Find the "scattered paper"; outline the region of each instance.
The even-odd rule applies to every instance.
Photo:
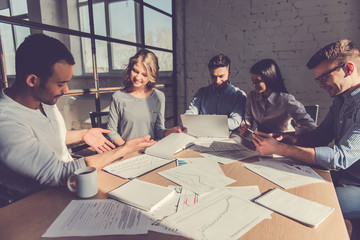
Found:
[[[202,153],[201,156],[211,159],[215,160],[220,163],[225,164],[227,164],[253,157],[258,155],[258,152],[256,151],[251,150],[245,147],[246,146],[238,145],[243,148],[240,148],[236,151],[214,151],[206,153]]]
[[[187,164],[182,166],[166,170],[158,173],[160,175],[186,188],[200,195],[207,192],[211,191],[218,187],[223,187],[236,181],[232,179],[223,175],[214,174],[212,170],[207,171],[206,164],[202,165],[201,169],[197,164]]]
[[[268,214],[267,210],[247,200],[240,199],[230,194],[224,194],[224,192],[220,191],[216,194],[211,194],[203,198],[199,204],[195,205],[168,217],[167,220],[170,224],[177,227],[179,233],[186,237],[190,237],[194,239],[236,239],[240,237],[265,218]]]
[[[120,177],[125,178],[134,178],[144,174],[153,170],[169,163],[174,160],[169,160],[144,154],[111,164],[103,168],[103,170]]]
[[[108,199],[104,199],[100,200],[72,200],[68,205],[41,237],[63,237],[86,236],[115,235],[126,235],[145,234],[148,232],[149,224],[149,219],[146,215],[142,214],[140,210],[131,207],[114,200]]]
[[[250,170],[274,183],[282,188],[287,189],[313,183],[325,183],[326,181],[320,176],[311,168],[307,166],[300,165],[296,165],[293,161],[289,159],[284,158],[282,159],[271,159],[256,162],[243,164],[243,166]]]

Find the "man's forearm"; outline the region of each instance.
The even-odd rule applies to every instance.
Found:
[[[280,143],[279,142],[277,154],[281,155],[282,156],[290,158],[309,164],[316,165],[315,153],[315,149],[313,148],[308,148],[291,145]]]
[[[84,158],[86,165],[89,166],[94,167],[98,169],[98,171],[100,170],[107,165],[120,158],[125,156],[125,155],[130,153],[127,147],[119,147],[110,151],[95,155],[89,156]]]
[[[83,130],[71,130],[67,131],[66,135],[65,144],[68,145],[78,143],[82,141],[83,141],[83,137],[84,135],[88,130],[89,129],[85,129]]]

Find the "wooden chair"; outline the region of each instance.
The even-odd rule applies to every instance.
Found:
[[[107,127],[108,118],[109,112],[90,112],[90,116],[92,127],[98,127],[106,129]],[[73,158],[79,158],[83,156],[84,155],[83,152],[86,151],[87,148],[89,148],[89,145],[82,143],[82,144],[75,146],[71,146],[70,148],[70,152]],[[100,119],[100,123],[99,121]]]
[[[90,116],[92,127],[98,127],[106,129],[107,127],[109,112],[107,111],[105,112],[90,112]]]

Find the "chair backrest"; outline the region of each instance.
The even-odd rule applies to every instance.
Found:
[[[90,112],[90,116],[92,127],[96,127],[105,128],[106,130],[107,126],[109,113],[108,111],[106,112]],[[100,123],[99,121],[100,119]]]
[[[319,109],[319,105],[317,104],[313,105],[304,106],[306,111],[312,118],[317,125],[318,115]]]

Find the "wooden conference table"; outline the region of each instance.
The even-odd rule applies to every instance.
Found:
[[[242,240],[254,239],[269,240],[295,239],[338,240],[345,240],[349,238],[333,185],[332,185],[329,171],[314,169],[329,183],[321,183],[311,184],[287,190],[289,192],[294,194],[335,208],[335,210],[317,229],[313,229],[276,213],[271,214],[272,219],[265,219],[240,238]],[[78,198],[63,187],[59,189],[47,189],[30,196],[0,209],[0,239],[5,240],[33,240],[44,239],[40,237],[71,201]],[[276,185],[241,166],[244,162],[255,161],[257,158],[251,158],[244,161],[240,161],[225,165],[220,165],[226,175],[237,181],[229,186],[246,186],[257,185],[262,193],[277,186]],[[164,240],[187,239],[183,237],[170,235],[154,232],[150,232],[145,235],[128,235],[55,238],[60,240],[64,239],[105,239],[142,240],[149,239]],[[98,175],[99,193],[92,198],[106,198],[105,193],[128,181],[102,171]],[[170,181],[157,174],[157,172],[177,166],[174,162],[164,166],[139,178],[143,180],[165,186],[175,184]],[[191,151],[185,150],[174,156],[179,157],[189,157],[199,154]]]

